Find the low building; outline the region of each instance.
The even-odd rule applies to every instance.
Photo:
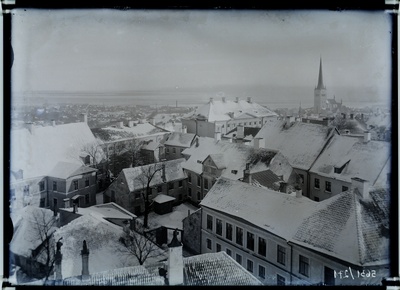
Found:
[[[175,205],[183,201],[186,197],[186,182],[187,174],[183,171],[182,164],[185,160],[184,158],[174,160],[151,164],[138,167],[123,169],[119,175],[107,189],[103,192],[104,202],[114,202],[131,212],[137,215],[144,212],[144,198],[148,185],[151,192],[148,199],[151,200],[161,193],[176,198]]]
[[[301,193],[287,194],[255,187],[242,182],[220,178],[200,204],[201,208],[201,253],[208,253],[224,251],[228,254],[266,285],[314,285],[318,284],[331,285],[380,285],[382,279],[389,274],[389,227],[388,192],[383,189],[371,189],[360,182],[355,182],[352,188],[332,198],[318,203],[302,196]],[[354,271],[354,277],[349,278],[349,271]],[[347,269],[347,277],[343,278]]]

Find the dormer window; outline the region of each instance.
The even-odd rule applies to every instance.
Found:
[[[236,174],[239,172],[236,170],[231,170],[231,173]]]
[[[344,163],[340,163],[334,166],[334,173],[341,174],[346,165],[351,161],[349,160]]]

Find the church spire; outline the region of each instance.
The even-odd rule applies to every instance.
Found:
[[[323,82],[322,67],[322,57],[320,57],[320,64],[319,73],[318,82],[317,89],[325,89]]]

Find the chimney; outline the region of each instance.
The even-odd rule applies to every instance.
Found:
[[[167,274],[168,276],[169,285],[183,285],[184,281],[183,268],[182,243],[177,239],[178,231],[176,228],[173,233],[173,237],[171,241],[168,245],[169,253]]]
[[[62,236],[57,242],[56,244],[55,263],[55,270],[54,268],[55,277],[54,277],[56,281],[61,281],[62,279],[62,270],[61,265],[62,261],[61,246],[64,244],[60,241],[62,240]]]
[[[242,126],[237,126],[237,131],[236,138],[239,139],[243,139],[244,137],[244,127]]]
[[[187,131],[187,126],[183,125],[182,128],[182,133],[185,133],[186,135]]]
[[[89,251],[87,247],[86,240],[84,240],[83,243],[83,249],[81,250],[82,262],[82,274],[81,278],[82,280],[86,280],[89,279]]]
[[[239,103],[239,97],[236,97],[236,103]]]
[[[210,97],[210,101],[208,102],[213,103],[213,97]]]
[[[33,122],[28,122],[30,123],[26,123],[28,129],[31,134],[33,135],[35,131],[35,126]]]
[[[251,104],[252,102],[252,97],[248,97],[247,100],[247,102]]]
[[[123,128],[123,121],[119,121],[118,123],[118,127],[121,128]]]
[[[351,184],[352,190],[358,189],[357,190],[358,192],[363,199],[368,199],[370,198],[369,191],[369,182],[360,178],[356,177],[352,178],[351,177],[352,182]]]
[[[214,134],[214,138],[215,142],[222,140],[221,139],[221,132],[215,132]]]
[[[196,138],[196,145],[194,146],[198,147],[199,145],[199,138]]]
[[[226,98],[224,97],[222,97],[222,102],[225,103],[226,103]]]
[[[302,189],[300,188],[295,188],[296,194],[296,198],[301,198],[302,196]]]
[[[261,148],[265,148],[265,139],[260,137],[256,138],[255,137],[253,141],[254,145],[254,148],[257,149]]]
[[[162,164],[162,181],[165,182],[166,182],[165,166],[165,164]]]
[[[132,128],[134,123],[135,122],[131,120],[129,121],[128,122],[128,127]]]
[[[54,126],[55,128],[56,124],[55,120],[51,120],[53,128]]]
[[[368,131],[364,131],[364,143],[366,143],[370,141],[371,139],[371,133]]]
[[[246,167],[244,171],[243,172],[243,181],[248,183],[251,184],[252,180],[250,172],[250,163],[246,163]]]
[[[87,123],[88,122],[88,118],[86,113],[85,113],[83,114],[82,115],[82,122]]]

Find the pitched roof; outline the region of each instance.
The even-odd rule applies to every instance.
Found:
[[[196,135],[192,133],[185,133],[177,132],[173,132],[170,134],[169,135],[164,143],[164,145],[169,146],[173,146],[186,147],[186,148],[190,147]]]
[[[107,220],[108,221],[110,221],[110,219],[118,219],[125,220],[132,219],[136,218],[136,216],[115,203],[113,202],[109,202],[111,203],[100,204],[84,208],[79,208],[78,213],[80,215],[94,215],[99,218],[103,218]],[[74,208],[63,208],[62,211],[67,211],[72,212]]]
[[[388,162],[390,157],[390,152],[391,146],[389,142],[381,141],[372,141],[366,142],[360,141],[356,138],[336,135],[316,161],[310,171],[319,175],[329,177],[333,177],[342,181],[351,182],[351,177],[358,177],[368,181],[372,186],[378,178],[382,170]],[[343,166],[341,173],[335,173],[334,167],[339,168]]]
[[[253,186],[243,182],[231,180],[221,177],[217,181],[201,202],[200,205],[217,211],[226,213],[230,215],[246,221],[256,226],[288,240],[292,237],[303,220],[313,212],[316,202],[304,197],[299,198],[292,194],[282,193],[267,189]]]
[[[89,173],[98,171],[97,170],[97,169],[91,167],[73,163],[65,162],[58,162],[55,167],[54,167],[50,170],[48,175],[54,177],[64,179],[78,175]]]
[[[262,148],[256,149],[250,146],[243,144],[226,142],[224,141],[216,141],[212,138],[204,137],[198,137],[196,142],[189,148],[186,149],[181,153],[187,156],[190,156],[186,162],[182,165],[184,169],[189,170],[198,174],[202,173],[202,163],[209,155],[218,162],[221,168],[225,167],[221,176],[236,180],[243,177],[243,171],[246,167],[246,163],[250,163],[250,168],[252,173],[270,169],[276,174],[284,176],[284,180],[288,179],[293,169],[281,154],[274,150],[270,150]]]
[[[158,194],[154,199],[153,197],[153,201],[160,204],[163,203],[175,200],[177,198],[174,198],[174,197],[163,194]]]
[[[131,168],[127,168],[123,169],[120,175],[123,175],[128,184],[130,192],[136,191],[141,189],[145,187],[148,179],[148,174],[152,174],[157,171],[151,181],[150,186],[158,185],[165,183],[162,179],[162,165],[165,164],[165,182],[177,181],[186,178],[186,173],[182,170],[182,165],[185,160],[184,158],[178,159],[162,162]]]
[[[333,256],[356,265],[372,265],[387,264],[389,260],[389,193],[382,189],[370,190],[371,200],[362,199],[358,193],[353,190],[345,192],[316,204],[316,211],[303,221],[293,238],[293,242],[319,251]]]
[[[210,253],[183,258],[184,270],[183,268],[184,282],[184,286],[190,286],[233,285],[240,286],[262,285],[260,281],[252,275],[232,258],[224,252]],[[165,285],[164,278],[159,275],[159,268],[166,268],[166,263],[158,263],[147,266],[137,266],[114,269],[97,273],[91,274],[88,280],[81,280],[79,276],[64,279],[63,285],[95,285],[93,286],[107,285],[118,286],[141,285],[145,286],[154,285]]]
[[[96,142],[95,138],[87,124],[82,122],[80,123],[73,123],[54,126],[35,126],[32,134],[27,128],[11,130],[10,140],[11,150],[10,154],[11,162],[10,169],[15,172],[22,168],[23,171],[23,179],[40,176],[46,176],[53,167],[60,161],[64,161],[79,164],[83,164],[79,157],[82,149],[84,145]]]
[[[307,170],[310,168],[328,141],[331,135],[336,133],[334,128],[316,124],[296,122],[291,125],[285,125],[287,120],[271,120],[264,125],[255,138],[263,138],[265,142],[265,148],[275,150],[279,150],[287,159],[292,166],[296,168]]]
[[[262,186],[272,189],[277,190],[279,190],[280,184],[277,182],[282,181],[275,173],[270,170],[266,170],[264,171],[250,174],[253,182],[251,183],[256,182]],[[246,182],[246,179],[242,181]]]
[[[201,106],[195,110],[191,117],[202,117],[208,120],[208,122],[221,121],[226,121],[237,118],[244,114],[247,114],[255,117],[276,116],[277,114],[265,107],[253,102],[251,103],[243,100],[239,100],[238,102],[228,100],[222,101],[213,100]]]

